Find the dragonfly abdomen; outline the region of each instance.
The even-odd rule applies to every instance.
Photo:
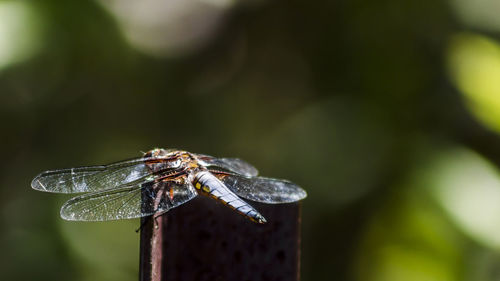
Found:
[[[193,184],[197,190],[218,200],[235,210],[249,219],[255,222],[262,223],[266,222],[265,218],[256,210],[250,205],[246,202],[241,199],[230,190],[217,178],[208,171],[203,171],[198,173],[197,173],[193,181]]]

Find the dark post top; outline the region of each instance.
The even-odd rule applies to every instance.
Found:
[[[172,210],[156,219],[156,226],[153,219],[148,219],[141,230],[140,253],[140,281],[147,281],[271,281],[298,281],[300,269],[300,203],[280,204],[273,205],[250,202],[269,222],[262,225],[249,221],[231,209],[207,197],[199,196],[189,202]]]

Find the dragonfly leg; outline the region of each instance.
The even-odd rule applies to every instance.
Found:
[[[156,213],[151,216],[144,217],[141,222],[141,224],[139,228],[134,231],[137,233],[142,230],[145,225],[150,221],[148,220],[154,219],[154,225],[156,229],[158,225],[158,223],[157,219],[161,216],[165,214],[168,211],[162,211]]]
[[[158,225],[158,223],[157,219],[165,214],[168,211],[162,211],[158,212],[153,215],[153,219],[155,220],[155,227],[159,226]]]

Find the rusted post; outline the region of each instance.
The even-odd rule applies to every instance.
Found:
[[[250,202],[269,221],[262,225],[251,222],[225,206],[203,196],[198,197],[156,219],[156,226],[151,218],[141,229],[140,260],[140,281],[191,281],[195,280],[226,281],[236,281],[299,280],[300,264],[300,203],[270,205]]]

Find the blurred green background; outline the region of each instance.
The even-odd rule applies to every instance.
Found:
[[[307,189],[309,196],[303,203],[302,280],[411,280],[500,280],[500,6],[496,0],[325,1],[265,0],[121,0],[47,1],[0,1],[0,151],[4,160],[0,162],[0,271],[2,280],[136,280],[138,275],[138,220],[103,223],[71,223],[60,220],[58,210],[68,196],[35,192],[29,187],[31,179],[42,170],[107,163],[136,156],[154,147],[175,148],[217,156],[240,157],[257,166],[263,175],[290,179]]]

